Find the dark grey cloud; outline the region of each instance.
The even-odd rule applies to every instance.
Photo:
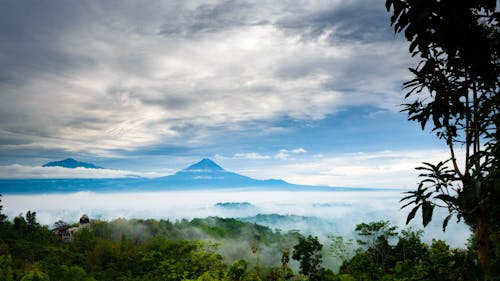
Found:
[[[75,68],[80,67],[90,62],[86,59],[66,53],[61,50],[64,34],[75,31],[87,22],[85,15],[88,11],[88,6],[82,1],[24,1],[1,1],[0,6],[0,83],[4,84],[17,83],[26,83],[32,76],[48,72],[63,76]]]
[[[199,36],[204,33],[217,32],[221,30],[244,26],[263,25],[272,25],[286,32],[300,35],[305,39],[314,38],[329,33],[329,37],[332,42],[350,40],[367,42],[385,40],[395,37],[389,25],[389,15],[385,9],[383,0],[360,0],[335,2],[320,4],[315,2],[285,1],[270,2],[262,1],[238,1],[228,0],[208,4],[203,3],[191,8],[185,6],[181,8],[182,12],[172,13],[169,18],[164,19],[164,23],[161,27],[160,34],[167,36]]]
[[[161,143],[164,149],[184,147],[188,150],[213,145],[226,135],[245,136],[270,131],[281,120],[296,120],[304,123],[320,120],[346,106],[369,104],[385,108],[393,106],[388,100],[396,93],[394,85],[400,82],[408,61],[400,41],[393,45],[387,40],[391,35],[382,0],[338,2],[294,1],[152,1],[147,3],[136,1],[21,1],[0,1],[0,156],[11,157],[17,152],[26,155],[62,155],[67,153],[105,157],[135,156],[142,148],[146,154]],[[370,97],[372,92],[381,93],[383,99]],[[234,144],[246,142],[235,137]]]
[[[161,27],[160,34],[168,36],[196,36],[201,33],[210,32],[216,32],[223,29],[232,28],[244,25],[265,24],[266,20],[256,20],[251,18],[255,11],[255,4],[243,1],[228,0],[217,3],[209,4],[204,3],[191,10],[186,10],[182,13],[174,14],[172,18],[165,19],[166,21]]]
[[[389,16],[384,7],[384,1],[380,0],[357,0],[353,1],[344,1],[326,8],[312,11],[306,11],[301,13],[289,15],[278,20],[275,24],[286,31],[299,34],[305,38],[317,37],[328,33],[329,40],[334,44],[340,41],[352,41],[369,42],[387,40],[394,37],[392,30],[389,25]]]

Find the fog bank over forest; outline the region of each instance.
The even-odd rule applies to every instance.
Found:
[[[397,203],[402,196],[401,191],[318,192],[238,191],[177,191],[173,192],[103,193],[82,192],[65,194],[3,195],[4,210],[11,220],[16,216],[29,210],[37,212],[37,219],[42,223],[50,226],[59,219],[72,223],[77,221],[82,214],[88,214],[91,219],[110,220],[121,218],[143,218],[166,219],[173,221],[213,216],[239,218],[246,221],[254,222],[268,226],[272,229],[278,228],[284,231],[298,230],[325,238],[329,235],[338,235],[353,237],[356,224],[369,221],[388,220],[400,229],[405,228],[407,210],[400,210],[401,204]],[[463,223],[456,224],[451,220],[446,232],[442,232],[440,218],[445,216],[438,212],[429,226],[425,228],[424,240],[430,242],[432,238],[444,240],[454,247],[463,247],[471,233]],[[409,224],[415,228],[422,228],[420,221],[415,221]],[[225,202],[246,202],[250,204],[216,204]],[[269,216],[274,213],[280,216]]]

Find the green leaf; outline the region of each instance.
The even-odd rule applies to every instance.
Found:
[[[406,200],[411,198],[416,197],[417,192],[413,192],[412,191],[408,192],[404,192],[412,195],[405,196],[398,202],[402,202]]]
[[[444,219],[442,227],[443,232],[445,231],[449,221],[451,219],[452,215],[453,214],[450,214]]]
[[[397,261],[396,263],[395,270],[396,273],[401,273],[401,272],[403,268],[403,263],[401,261]]]
[[[387,11],[390,11],[390,8],[392,4],[392,0],[386,0],[385,6],[386,6]]]
[[[456,198],[446,194],[440,194],[434,197],[443,201],[443,202],[450,203],[454,204],[456,202]]]
[[[434,206],[429,202],[427,201],[422,204],[422,219],[424,227],[428,225],[428,224],[432,219],[433,212]]]
[[[414,218],[417,211],[421,205],[420,203],[419,205],[418,205],[412,209],[412,211],[408,214],[406,224],[407,224]]]
[[[403,209],[412,204],[416,203],[418,201],[414,200],[416,201],[412,201],[402,206],[400,209]]]

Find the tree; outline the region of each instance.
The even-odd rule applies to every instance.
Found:
[[[12,256],[10,255],[0,255],[0,280],[8,281],[12,281],[14,280],[13,276],[12,261]]]
[[[403,33],[410,43],[409,50],[412,56],[418,56],[420,60],[416,68],[410,68],[414,78],[404,83],[403,88],[407,91],[405,99],[409,102],[403,105],[409,120],[419,122],[423,129],[430,127],[449,147],[450,157],[436,164],[426,163],[417,169],[422,171],[421,180],[416,191],[411,191],[402,201],[410,201],[402,207],[414,205],[408,216],[407,222],[412,221],[418,209],[422,210],[422,219],[425,227],[431,220],[435,207],[448,208],[449,214],[443,219],[443,230],[455,214],[458,220],[463,219],[476,232],[478,243],[477,255],[484,272],[484,280],[489,278],[489,256],[493,254],[490,242],[491,236],[499,237],[500,209],[499,205],[500,191],[500,173],[499,164],[500,148],[498,144],[500,120],[500,37],[499,14],[496,10],[497,2],[492,0],[386,0],[387,9],[392,11],[391,23],[396,33]],[[457,145],[462,147],[461,157],[458,156]]]
[[[53,227],[56,229],[65,229],[69,228],[69,224],[62,220],[59,220],[55,222]]]
[[[321,266],[322,260],[322,256],[320,252],[323,246],[319,241],[317,237],[313,237],[310,235],[306,238],[300,235],[298,244],[293,247],[293,251],[292,258],[299,261],[300,265],[301,273],[307,276],[312,281],[321,280],[323,269]]]
[[[404,264],[408,261],[415,263],[419,263],[426,258],[428,253],[427,246],[421,242],[421,238],[424,232],[421,230],[414,231],[414,230],[410,228],[401,231],[398,242],[395,247],[395,252],[399,260],[402,260]]]
[[[245,276],[247,275],[247,271],[248,263],[244,260],[238,260],[233,263],[230,267],[228,273],[229,280],[234,281],[239,281],[244,280]]]
[[[28,211],[26,214],[26,220],[28,229],[33,230],[39,227],[40,225],[36,220],[36,212]]]
[[[350,239],[346,241],[343,240],[345,239],[341,236],[332,236],[328,237],[331,238],[332,242],[330,246],[330,250],[331,250],[333,256],[339,259],[344,263],[351,259],[354,255],[353,244],[354,240]]]
[[[7,217],[6,215],[2,213],[3,206],[1,204],[1,200],[2,202],[1,197],[2,196],[0,193],[0,224],[1,224],[6,221]]]
[[[397,226],[391,226],[389,221],[378,221],[376,222],[371,222],[367,224],[365,223],[357,224],[355,230],[362,238],[356,241],[361,245],[366,245],[370,248],[375,248],[377,241],[381,238],[388,240],[393,237],[397,235]]]
[[[82,267],[78,266],[68,266],[64,265],[60,268],[62,268],[63,277],[62,280],[83,281],[95,281],[95,279],[90,277],[88,277],[86,272]]]
[[[49,279],[48,275],[41,271],[37,269],[34,269],[29,271],[22,277],[21,281],[49,281]]]
[[[19,215],[15,217],[13,221],[14,223],[14,230],[18,231],[19,233],[23,233],[26,231],[27,227],[27,223],[25,219],[22,214],[19,214]]]
[[[355,229],[358,234],[363,238],[357,240],[358,244],[367,246],[369,252],[373,255],[375,264],[382,269],[384,269],[387,262],[388,257],[391,250],[391,246],[389,244],[389,240],[397,235],[396,228],[398,227],[390,225],[389,221],[376,221],[378,222],[362,223],[357,225]]]

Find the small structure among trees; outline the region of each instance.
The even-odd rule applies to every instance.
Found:
[[[54,227],[51,231],[57,236],[60,241],[64,243],[68,243],[72,241],[73,235],[81,229],[90,227],[90,221],[89,217],[85,214],[84,214],[80,217],[78,226],[74,227],[70,227],[70,225],[65,222],[61,220],[58,221],[54,223]]]
[[[85,214],[83,214],[79,220],[79,225],[80,227],[85,228],[90,226],[90,221],[89,217]]]

